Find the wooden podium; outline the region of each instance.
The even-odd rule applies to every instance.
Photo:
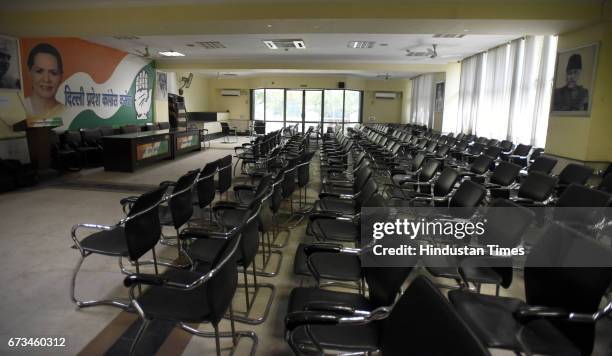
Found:
[[[29,152],[31,163],[33,163],[38,170],[45,170],[50,168],[52,159],[51,154],[50,129],[64,125],[61,118],[54,118],[50,119],[37,120],[27,119],[13,124],[13,131],[25,131],[27,139]]]

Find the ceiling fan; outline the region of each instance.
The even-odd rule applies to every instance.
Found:
[[[149,51],[149,47],[145,45],[144,50],[136,49],[134,49],[135,54],[139,56],[145,58],[150,59],[152,58],[150,53]]]
[[[425,51],[413,51],[409,49],[406,49],[406,56],[411,57],[426,57],[432,59],[438,57],[437,49],[437,45],[433,43],[431,48],[426,48]]]

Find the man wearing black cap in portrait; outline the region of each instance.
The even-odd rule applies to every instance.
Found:
[[[570,56],[567,64],[566,73],[566,85],[563,87],[555,89],[553,101],[553,111],[588,111],[589,94],[587,89],[578,84],[582,69],[582,62],[580,54],[574,54]]]

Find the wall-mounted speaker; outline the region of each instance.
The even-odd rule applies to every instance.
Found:
[[[341,89],[345,89],[345,82],[338,82],[338,88]]]

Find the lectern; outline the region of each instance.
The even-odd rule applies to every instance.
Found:
[[[51,118],[38,120],[28,119],[16,123],[12,126],[14,131],[25,131],[27,139],[31,164],[32,162],[38,170],[45,170],[50,168],[52,159],[51,155],[50,138],[50,129],[57,127],[62,126],[63,122],[61,118],[57,117],[55,118]]]

